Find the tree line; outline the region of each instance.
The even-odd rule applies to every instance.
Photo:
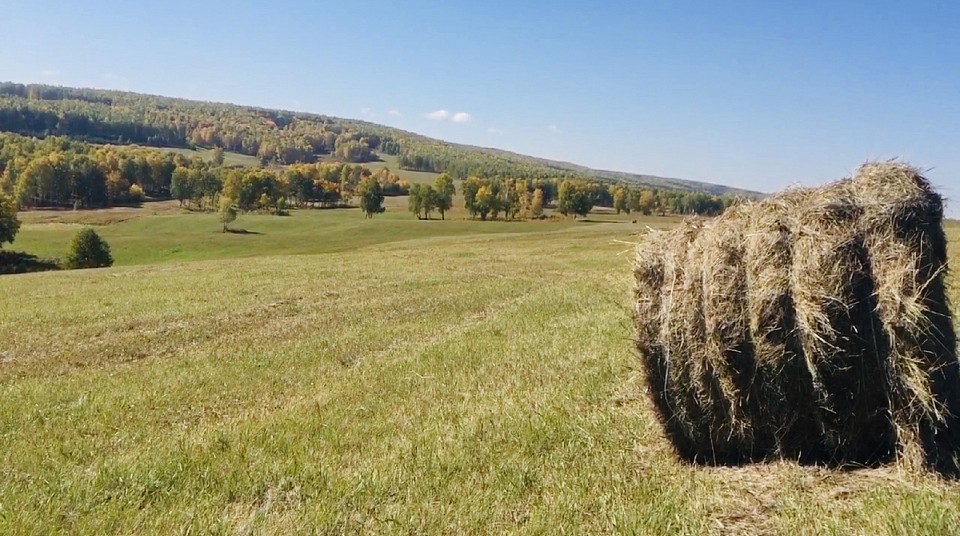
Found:
[[[465,209],[471,217],[485,221],[489,219],[536,219],[544,217],[546,208],[552,208],[564,216],[584,217],[596,206],[614,208],[617,214],[635,212],[647,215],[691,215],[716,216],[736,201],[734,197],[710,195],[700,192],[684,192],[639,188],[621,184],[604,185],[600,183],[573,179],[491,179],[472,176],[462,182],[461,190]],[[447,174],[441,174],[433,186],[415,184],[410,193],[409,210],[420,218],[428,218],[431,211],[436,208],[442,215],[448,208],[449,200],[441,195],[447,183],[453,192],[453,182]]]
[[[364,179],[370,177],[379,182],[384,196],[407,195],[410,184],[386,167],[374,170],[362,165],[343,162],[322,162],[292,165],[281,168],[245,168],[224,166],[222,155],[214,154],[210,162],[199,157],[132,146],[97,145],[56,136],[39,139],[12,134],[0,134],[0,190],[24,208],[50,207],[98,208],[141,201],[149,197],[161,199],[175,198],[186,208],[214,210],[217,196],[222,194],[234,199],[240,211],[265,210],[280,212],[287,206],[326,208],[347,205]]]

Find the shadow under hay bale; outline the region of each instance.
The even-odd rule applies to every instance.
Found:
[[[897,162],[864,165],[855,177],[817,189],[796,189],[734,208],[715,220],[686,222],[671,231],[650,232],[638,246],[635,269],[634,306],[636,341],[655,409],[679,456],[690,461],[727,464],[781,457],[813,463],[873,465],[893,460],[922,464],[945,475],[960,475],[960,368],[945,289],[946,243],[942,228],[942,201],[915,169]]]

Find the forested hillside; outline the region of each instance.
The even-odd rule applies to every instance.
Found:
[[[313,114],[180,99],[116,91],[7,83],[0,83],[0,131],[35,137],[57,135],[94,143],[129,144],[176,148],[216,148],[257,157],[263,165],[285,165],[329,159],[350,163],[363,163],[376,159],[378,154],[396,155],[402,168],[416,171],[445,172],[458,179],[474,176],[493,179],[571,179],[628,183],[638,186],[683,191],[697,191],[715,195],[751,195],[755,193],[715,185],[652,176],[594,170],[572,164],[530,157],[505,151],[449,143],[377,124]]]

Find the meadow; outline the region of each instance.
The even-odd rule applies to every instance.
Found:
[[[214,158],[214,154],[211,149],[203,148],[195,148],[195,149],[171,147],[162,147],[144,146],[143,148],[154,150],[164,153],[170,152],[180,154],[187,158],[198,157],[207,162],[212,162]],[[223,151],[223,165],[228,166],[251,167],[259,167],[260,163],[258,157],[229,151]]]
[[[395,198],[386,213],[368,221],[356,210],[293,211],[288,217],[243,214],[234,226],[250,233],[220,233],[214,215],[185,214],[170,204],[125,211],[29,213],[13,248],[46,256],[61,255],[75,230],[91,223],[112,246],[117,264],[109,269],[0,276],[0,472],[0,534],[68,533],[227,534],[352,533],[508,534],[601,533],[658,534],[947,534],[960,532],[960,485],[895,467],[848,470],[803,467],[788,461],[739,467],[695,467],[676,462],[646,402],[632,345],[629,309],[632,245],[646,226],[668,226],[675,220],[592,213],[590,221],[474,222],[455,211],[448,221],[416,221]],[[949,225],[950,255],[960,259],[960,227]],[[951,274],[953,303],[960,301],[960,285]]]

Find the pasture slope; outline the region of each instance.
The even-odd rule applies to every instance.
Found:
[[[735,468],[699,468],[675,462],[641,391],[631,340],[628,288],[633,241],[642,224],[608,223],[416,221],[397,207],[367,222],[357,211],[295,211],[291,217],[242,216],[236,225],[262,234],[220,234],[214,217],[170,211],[119,218],[94,214],[118,261],[112,269],[0,276],[0,534],[56,533],[235,534],[338,533],[434,534],[575,533],[700,534],[704,533],[861,534],[960,533],[960,486],[894,468],[842,471],[805,467],[786,462]],[[15,249],[55,256],[78,226],[47,215],[28,214]],[[960,228],[950,226],[950,256],[960,259]]]

